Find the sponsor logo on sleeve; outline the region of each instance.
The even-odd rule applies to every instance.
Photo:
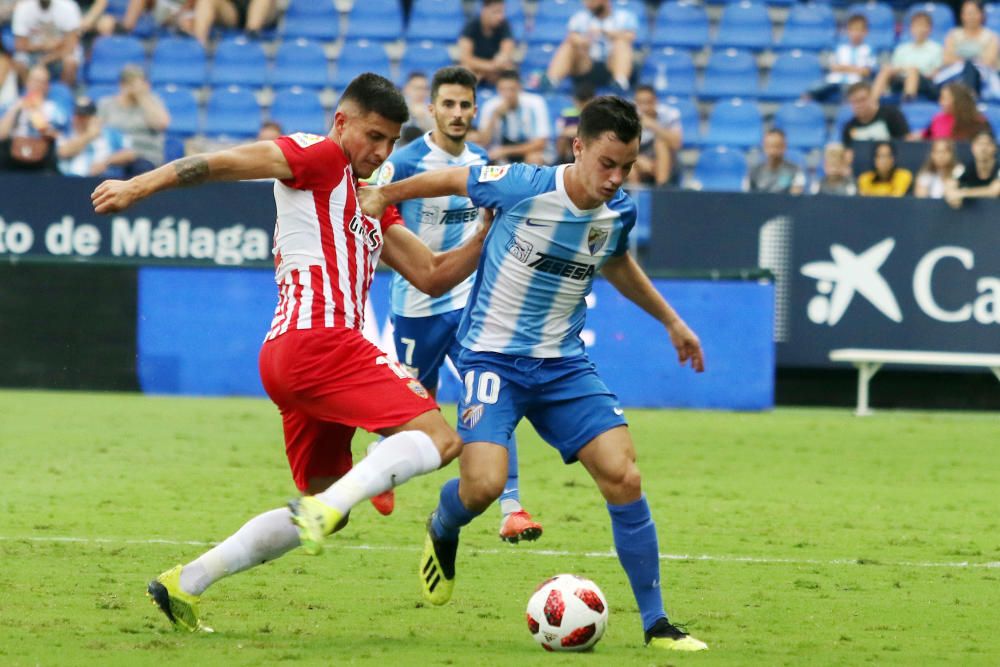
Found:
[[[314,134],[302,132],[298,132],[288,136],[294,141],[294,142],[302,148],[307,148],[323,141],[326,137]]]
[[[511,165],[504,165],[500,166],[494,165],[488,165],[482,167],[480,171],[478,181],[481,182],[488,182],[497,181],[503,178],[507,173]]]
[[[533,248],[532,244],[514,235],[510,239],[506,245],[506,250],[520,262],[527,263],[532,254]]]
[[[413,379],[413,380],[408,381],[407,386],[412,392],[418,396],[423,399],[429,399],[429,394],[423,385],[417,380]]]

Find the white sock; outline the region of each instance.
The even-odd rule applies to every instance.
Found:
[[[415,476],[432,472],[441,466],[440,454],[429,436],[421,431],[403,431],[384,439],[345,475],[326,490],[314,497],[344,514],[349,511],[355,504],[401,484]]]
[[[266,512],[251,519],[234,534],[183,568],[180,577],[180,587],[189,594],[199,595],[217,580],[277,558],[299,545],[299,533],[291,521],[291,516],[287,507]]]

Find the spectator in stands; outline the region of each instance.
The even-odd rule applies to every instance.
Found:
[[[638,27],[638,19],[631,11],[613,6],[610,0],[584,0],[585,9],[580,10],[569,19],[567,36],[555,53],[547,71],[547,84],[556,86],[569,75],[576,80],[587,79],[597,87],[615,85],[622,91],[629,90],[634,62],[634,44]]]
[[[908,169],[896,166],[896,154],[893,145],[889,142],[881,142],[876,145],[873,158],[873,170],[862,173],[858,178],[858,194],[862,196],[900,197],[907,195],[913,180],[913,175]]]
[[[93,101],[88,98],[80,98],[75,102],[71,131],[68,136],[60,137],[57,143],[58,166],[61,174],[69,176],[89,177],[102,176],[114,178],[124,175],[124,170],[119,168],[134,161],[136,156],[127,139],[118,131],[104,127],[96,114],[97,110]]]
[[[945,40],[943,54],[943,67],[935,78],[935,83],[941,85],[956,80],[961,81],[978,94],[986,96],[988,92],[996,97],[1000,83],[997,79],[997,68],[1000,63],[1000,39],[997,34],[984,25],[984,11],[978,0],[966,0],[961,4],[960,25],[949,32]]]
[[[261,127],[256,138],[259,141],[275,140],[283,135],[283,131],[281,125],[275,121],[265,121],[261,126]]]
[[[842,144],[834,143],[825,145],[823,159],[823,177],[812,184],[811,194],[823,194],[849,196],[857,195],[857,189],[848,157],[848,152]]]
[[[785,193],[797,195],[803,192],[806,180],[803,170],[798,166],[785,159],[787,147],[785,134],[782,130],[774,128],[766,132],[763,141],[764,160],[751,169],[746,180],[744,190],[752,192]]]
[[[679,171],[676,167],[676,156],[681,147],[683,139],[680,112],[674,107],[659,103],[654,88],[646,84],[637,86],[634,99],[642,126],[638,158],[629,176],[629,182],[662,185],[670,183],[675,184],[679,181]]]
[[[863,15],[856,14],[849,17],[846,25],[847,41],[838,45],[833,55],[829,68],[829,73],[823,83],[813,87],[806,96],[819,101],[839,101],[850,86],[868,78],[877,63],[873,49],[865,42],[868,32],[868,21]]]
[[[12,18],[12,31],[15,38],[15,49],[14,62],[21,78],[26,77],[28,70],[35,65],[44,65],[52,78],[59,77],[70,86],[75,84],[78,68],[82,60],[82,50],[79,44],[79,36],[81,25],[81,14],[78,5],[72,0],[23,0],[15,6]]]
[[[478,17],[470,19],[463,28],[458,41],[458,57],[460,65],[470,70],[483,82],[494,86],[501,72],[514,67],[514,52],[516,45],[512,35],[511,28],[505,16],[505,0],[484,0]]]
[[[880,105],[878,98],[873,95],[872,86],[867,82],[858,82],[848,87],[847,96],[854,115],[845,125],[842,132],[842,143],[850,149],[854,141],[886,141],[905,138],[909,132],[909,126],[904,116],[897,107],[889,105]]]
[[[937,88],[932,80],[942,64],[942,46],[930,38],[933,25],[931,16],[927,12],[919,11],[912,15],[910,22],[910,30],[911,40],[899,44],[894,50],[891,62],[880,69],[873,86],[873,95],[878,99],[888,90],[901,93],[904,101],[915,99],[919,96],[929,99],[934,99]]]
[[[121,21],[120,27],[122,31],[130,33],[134,30],[139,19],[144,12],[151,11],[155,23],[159,29],[170,29],[194,36],[194,16],[195,0],[129,0],[126,10]]]
[[[48,98],[50,76],[46,66],[39,64],[31,68],[27,77],[25,94],[10,106],[0,119],[0,167],[7,169],[57,171],[56,155],[53,145],[68,121],[59,105]]]
[[[430,85],[426,74],[419,71],[409,72],[402,88],[402,92],[408,106],[409,114],[409,120],[402,126],[401,133],[406,132],[408,128],[413,127],[419,128],[420,134],[434,129],[435,122],[430,110]]]
[[[917,174],[914,193],[917,198],[927,198],[940,199],[945,196],[947,184],[961,175],[963,168],[958,162],[956,156],[954,142],[949,139],[939,139],[934,141],[926,161]]]
[[[962,83],[954,82],[942,88],[939,99],[940,110],[932,119],[927,127],[916,133],[916,138],[931,139],[951,139],[961,141],[968,141],[981,131],[990,129],[989,122],[977,108],[972,91]]]
[[[277,17],[277,7],[276,0],[194,0],[194,36],[206,48],[210,40],[212,27],[216,24],[229,28],[242,29],[250,39],[259,39],[261,31],[273,23]]]
[[[129,177],[142,173],[162,164],[164,160],[165,131],[170,122],[170,115],[161,99],[151,90],[142,68],[127,64],[119,76],[119,94],[101,99],[98,105],[98,113],[103,125],[120,131],[129,140],[137,158],[124,168],[125,175]]]
[[[582,81],[574,85],[572,104],[563,108],[560,112],[560,116],[556,121],[556,163],[572,163],[575,159],[572,149],[572,143],[577,134],[581,109],[596,95],[595,87],[590,82]]]
[[[489,161],[496,163],[523,162],[541,165],[546,163],[545,153],[551,132],[551,126],[547,105],[543,97],[522,90],[519,73],[509,69],[499,76],[497,84],[497,95],[485,102],[481,110],[481,120],[478,138],[483,145],[488,147]]]
[[[1000,166],[996,160],[997,148],[996,141],[992,133],[984,130],[974,137],[971,145],[973,157],[972,164],[966,165],[960,176],[947,184],[944,197],[947,203],[955,209],[960,208],[964,199],[985,198],[997,198],[1000,194]]]

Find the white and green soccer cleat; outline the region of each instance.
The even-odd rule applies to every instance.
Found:
[[[153,602],[166,616],[175,627],[184,629],[191,632],[212,632],[211,628],[203,625],[200,620],[198,608],[199,596],[190,594],[183,591],[180,585],[180,576],[183,566],[177,565],[158,576],[147,585],[147,594]]]
[[[319,555],[322,551],[325,537],[333,532],[345,517],[339,511],[323,503],[312,496],[304,496],[287,503],[292,515],[292,521],[298,528],[301,546],[308,555]]]
[[[659,618],[650,629],[645,632],[645,642],[647,647],[665,650],[688,652],[694,652],[708,650],[707,644],[693,637],[683,630],[673,625],[665,618]]]

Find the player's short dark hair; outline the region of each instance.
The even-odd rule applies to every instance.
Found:
[[[474,73],[466,68],[459,66],[448,66],[437,70],[433,78],[431,88],[431,100],[436,99],[438,89],[443,85],[458,85],[471,90],[473,93],[473,99],[475,102],[478,80]]]
[[[512,80],[520,83],[521,79],[520,75],[517,70],[511,69],[507,69],[502,71],[498,74],[498,82],[504,80]]]
[[[486,6],[505,2],[505,0],[483,0],[482,5],[484,7]]]
[[[924,11],[918,11],[911,15],[910,20],[910,24],[911,24],[918,20],[922,20],[926,21],[929,25],[933,26],[933,20],[931,16],[928,12]]]
[[[846,22],[848,26],[854,23],[860,22],[864,24],[865,28],[868,28],[869,22],[866,16],[862,14],[855,13],[849,16]]]
[[[765,135],[776,135],[781,137],[782,139],[786,139],[786,133],[780,128],[774,127],[766,131]]]
[[[341,95],[340,102],[350,101],[360,107],[365,113],[374,112],[390,121],[402,124],[408,121],[409,115],[407,104],[402,94],[394,84],[383,76],[370,72],[365,72],[354,78]]]
[[[987,128],[983,128],[976,132],[971,138],[970,143],[975,142],[980,136],[984,136],[990,139],[990,140],[995,146],[997,143],[996,136],[992,130]]]
[[[616,96],[601,96],[595,98],[584,106],[580,114],[578,134],[582,141],[590,141],[610,131],[623,143],[628,143],[639,137],[641,130],[641,124],[636,107],[632,102]]]
[[[637,94],[640,92],[647,92],[652,94],[656,97],[656,90],[652,85],[648,84],[640,84],[634,88],[634,93]]]
[[[850,85],[847,89],[844,97],[848,99],[858,91],[872,92],[872,84],[867,81],[859,81]]]

